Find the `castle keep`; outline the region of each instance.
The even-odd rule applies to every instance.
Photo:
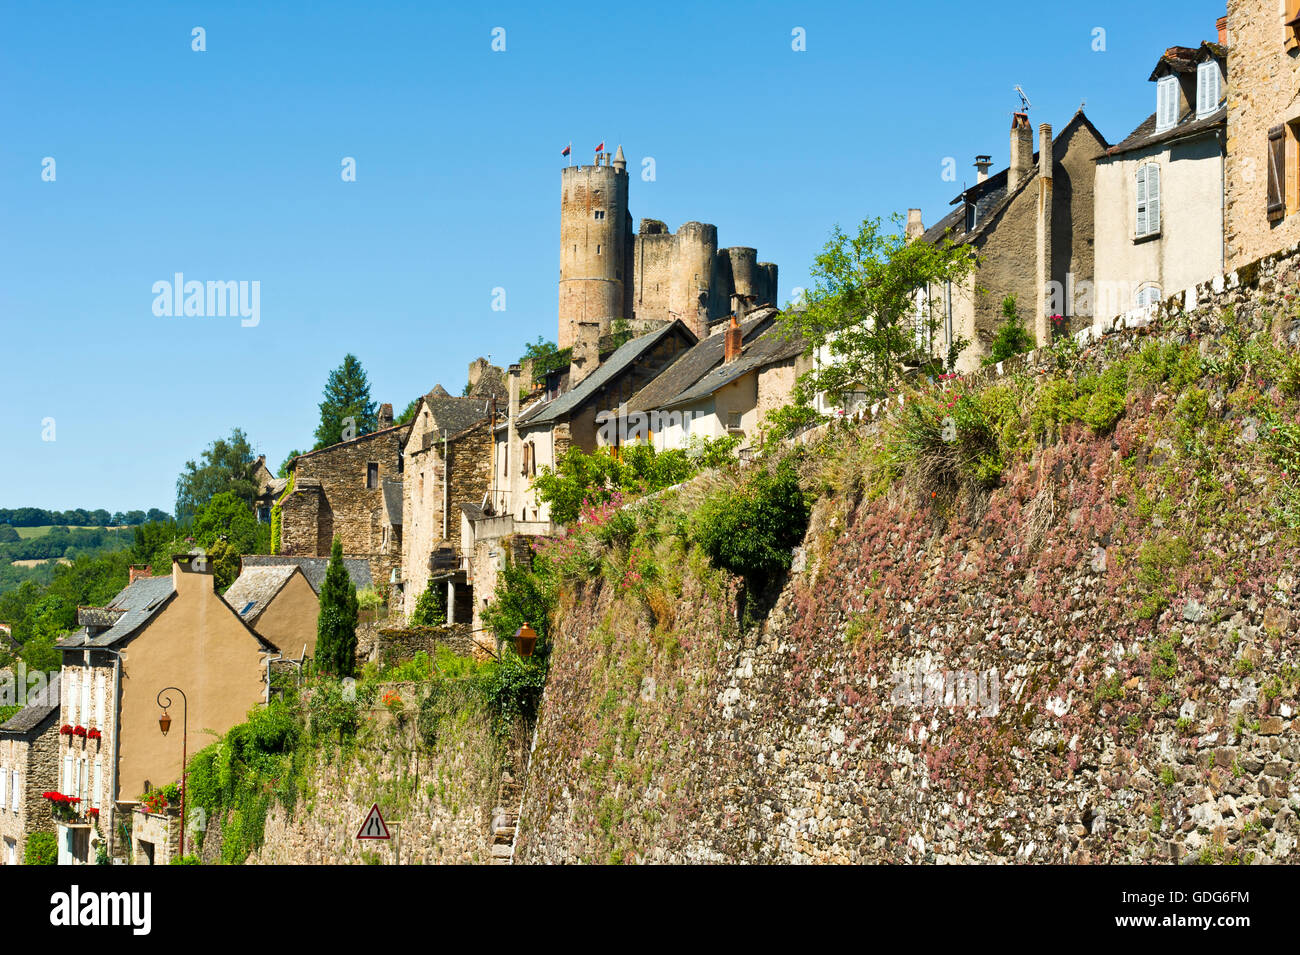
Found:
[[[635,334],[680,319],[698,338],[707,336],[713,323],[761,304],[775,304],[777,296],[777,265],[757,261],[757,250],[748,247],[718,248],[717,226],[698,222],[685,222],[674,235],[663,221],[643,218],[635,235],[628,205],[629,181],[621,145],[611,160],[607,153],[597,153],[594,165],[565,167],[562,171],[558,344],[561,349],[574,345],[579,336],[578,323],[586,323],[601,336],[609,333],[614,320],[627,320]]]

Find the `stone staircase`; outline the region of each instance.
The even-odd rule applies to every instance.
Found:
[[[514,841],[517,828],[523,792],[523,786],[515,780],[512,774],[507,773],[503,777],[499,792],[498,807],[492,811],[492,832],[491,865],[509,865],[513,862]]]

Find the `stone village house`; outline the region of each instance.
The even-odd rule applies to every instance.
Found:
[[[394,534],[390,508],[400,505],[400,484],[404,467],[402,452],[411,424],[394,425],[391,404],[380,406],[377,430],[331,446],[303,454],[294,459],[292,489],[279,503],[281,518],[279,553],[288,556],[330,556],[334,536],[339,536],[344,556],[369,560],[372,578],[383,585],[392,579],[401,559],[401,543]]]
[[[56,644],[63,654],[59,722],[74,731],[59,738],[58,792],[78,798],[74,819],[58,822],[59,864],[93,863],[97,843],[105,839],[110,857],[125,858],[129,847],[135,861],[167,861],[167,848],[158,854],[156,841],[126,836],[143,826],[173,838],[180,833],[169,817],[153,818],[139,806],[139,796],[149,789],[180,780],[184,708],[180,695],[172,692],[173,729],[166,737],[160,732],[158,695],[165,687],[176,686],[188,697],[188,752],[192,754],[212,741],[206,730],[222,733],[245,719],[248,711],[268,698],[268,661],[280,650],[256,632],[215,591],[213,574],[201,555],[177,555],[170,576],[137,576],[105,607],[78,610],[82,629]]]
[[[55,831],[52,805],[41,795],[56,788],[58,780],[58,762],[60,750],[60,725],[59,684],[56,680],[31,696],[23,708],[0,726],[0,865],[23,864],[28,836],[34,833]]]
[[[1228,52],[1226,185],[1223,202],[1227,267],[1232,270],[1300,241],[1300,0],[1228,0],[1226,22]]]
[[[932,355],[946,357],[949,344],[962,337],[970,342],[955,364],[960,372],[976,370],[1001,322],[1001,303],[1006,295],[1015,295],[1019,314],[1040,345],[1051,342],[1050,316],[1056,312],[1068,318],[1076,313],[1076,291],[1094,276],[1094,160],[1109,146],[1103,136],[1080,109],[1054,139],[1051,124],[1039,125],[1037,153],[1028,114],[1015,112],[1011,126],[1009,167],[989,176],[992,161],[988,155],[977,156],[978,181],[951,201],[956,208],[923,234],[918,213],[912,216],[908,234],[936,244],[946,239],[968,247],[980,257],[979,267],[961,287],[938,287],[924,290],[920,308],[937,319],[942,330],[932,344]]]

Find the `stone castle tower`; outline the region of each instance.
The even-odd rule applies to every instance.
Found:
[[[611,160],[608,154],[597,154],[593,165],[565,167],[562,171],[558,344],[561,349],[573,345],[579,336],[579,327],[607,335],[615,319],[627,320],[637,334],[679,318],[701,338],[709,335],[712,326],[734,312],[742,314],[756,305],[777,303],[777,265],[757,262],[757,250],[745,247],[718,249],[717,226],[698,222],[685,222],[674,235],[662,221],[642,218],[637,234],[633,235],[626,164],[621,144]]]

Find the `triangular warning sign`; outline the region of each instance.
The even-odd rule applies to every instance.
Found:
[[[390,833],[376,803],[370,809],[356,837],[358,839],[390,839]]]

